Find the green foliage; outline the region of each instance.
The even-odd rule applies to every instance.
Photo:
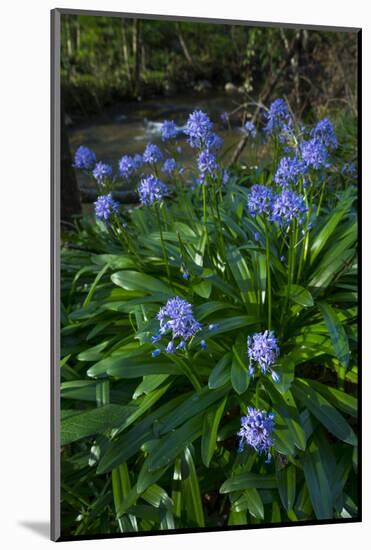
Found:
[[[204,225],[200,188],[183,190],[181,195],[162,205],[163,240],[160,236],[159,219],[151,208],[135,208],[128,217],[127,236],[130,248],[108,235],[106,227],[84,218],[79,231],[62,250],[61,360],[62,440],[62,522],[64,531],[72,535],[259,523],[296,522],[304,520],[357,517],[357,475],[357,262],[354,188],[327,193],[312,228],[300,236],[295,225],[285,233],[275,222],[269,225],[269,239],[262,220],[246,214],[246,187],[233,180],[226,187],[219,185],[216,198],[208,186],[207,221]],[[193,304],[196,317],[205,327],[195,336],[186,352],[152,357],[151,337],[159,327],[155,315],[168,298],[177,294]],[[271,463],[250,448],[237,452],[240,419],[249,405],[275,412],[276,425]],[[246,350],[246,336],[265,330],[270,323],[279,340],[281,352],[276,368],[282,379],[276,384],[262,373],[250,378]],[[266,236],[258,241],[253,237],[257,231]],[[181,276],[185,267],[190,277],[187,281]],[[207,340],[207,349],[200,348],[201,339]]]

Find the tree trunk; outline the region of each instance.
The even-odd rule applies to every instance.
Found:
[[[133,80],[134,94],[137,95],[140,93],[140,77],[141,55],[141,28],[139,20],[134,19],[133,22],[132,50],[133,52]]]
[[[193,59],[190,53],[179,23],[177,23],[176,26],[177,34],[180,45],[184,55],[189,64],[193,67],[195,66]]]
[[[130,88],[132,85],[132,81],[130,68],[129,53],[128,41],[127,32],[127,22],[124,18],[122,21],[122,50],[125,67],[127,77],[129,84]]]

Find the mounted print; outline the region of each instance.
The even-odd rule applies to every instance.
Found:
[[[358,293],[359,263],[357,244],[361,200],[359,137],[361,30],[357,29],[98,12],[60,9],[52,11],[52,329],[52,539],[71,540],[361,521],[360,483],[362,470],[358,460],[360,386]]]

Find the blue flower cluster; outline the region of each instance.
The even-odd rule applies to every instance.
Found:
[[[216,161],[216,156],[208,149],[203,149],[200,153],[197,159],[197,163],[200,174],[200,183],[202,183],[207,174],[213,177],[215,173],[218,168],[218,165]]]
[[[314,169],[318,169],[325,168],[330,166],[329,159],[328,151],[324,142],[320,139],[316,137],[308,140],[305,140],[301,143],[300,148],[302,159],[307,166]]]
[[[92,173],[93,177],[96,179],[99,184],[103,184],[105,179],[111,178],[113,173],[112,167],[108,164],[102,162],[98,162],[95,166],[95,167]]]
[[[102,195],[98,197],[96,202],[94,203],[95,207],[95,214],[97,218],[104,221],[108,221],[111,218],[112,214],[118,214],[120,206],[119,202],[118,202],[113,199],[111,194],[106,195]]]
[[[133,156],[125,155],[119,160],[119,174],[123,179],[128,179],[142,166],[143,162],[143,158],[141,154],[137,154]]]
[[[257,215],[266,214],[268,217],[271,213],[272,207],[273,194],[272,189],[266,186],[257,184],[252,186],[248,196],[247,203],[248,210],[251,215],[255,217]]]
[[[304,215],[308,210],[303,196],[289,189],[284,189],[281,193],[275,196],[272,207],[271,221],[277,222],[282,226],[287,227],[295,219],[300,225],[304,219]]]
[[[162,125],[161,130],[161,136],[163,141],[167,141],[176,138],[178,134],[178,129],[174,121],[171,121],[165,120]]]
[[[96,156],[94,152],[89,148],[84,146],[79,146],[75,153],[74,162],[73,166],[78,169],[91,170],[94,166],[96,162]]]
[[[338,146],[337,138],[334,129],[332,122],[328,118],[324,118],[318,122],[316,126],[312,129],[311,133],[311,137],[319,139],[324,145],[330,149],[336,149]]]
[[[282,98],[274,100],[266,114],[266,127],[265,125],[264,130],[267,134],[271,134],[273,131],[278,130],[287,129],[288,125],[290,127],[292,123],[291,116],[288,107],[286,103]]]
[[[306,164],[302,161],[295,157],[294,158],[288,157],[283,157],[280,161],[276,172],[274,178],[275,183],[283,187],[287,187],[291,184],[297,185],[299,177],[305,176],[306,170]]]
[[[279,193],[273,193],[272,189],[266,186],[257,184],[252,186],[247,199],[247,207],[250,214],[255,217],[257,215],[266,215],[270,221],[278,222],[282,226],[288,226],[295,218],[300,225],[303,221],[304,215],[307,211],[307,207],[303,196],[289,189],[285,188]]]
[[[163,155],[159,147],[156,144],[148,143],[143,154],[143,162],[147,164],[154,164],[162,160],[163,159]]]
[[[176,168],[176,162],[174,158],[170,158],[165,160],[161,169],[162,172],[167,174],[171,174]]]
[[[279,376],[272,368],[279,356],[280,350],[277,339],[274,332],[266,330],[266,331],[254,334],[247,339],[247,349],[249,360],[249,374],[253,377],[255,374],[255,368],[258,366],[264,375],[270,374],[274,382],[279,382]]]
[[[189,117],[185,127],[184,132],[188,137],[188,142],[192,148],[200,148],[208,146],[208,141],[212,133],[213,125],[208,115],[200,110],[195,110]]]
[[[138,192],[141,204],[148,206],[152,205],[156,202],[161,202],[168,193],[168,187],[156,177],[152,175],[150,175],[142,178],[138,187]]]
[[[244,129],[247,134],[253,137],[256,137],[257,131],[255,125],[252,121],[247,121],[244,125]]]
[[[152,342],[156,343],[160,341],[162,337],[169,334],[171,338],[166,347],[165,351],[168,353],[174,353],[178,350],[185,350],[187,342],[201,330],[202,326],[194,317],[192,305],[186,301],[177,296],[168,300],[165,306],[162,307],[156,317],[160,322],[160,327],[159,332],[152,337]],[[158,347],[151,355],[156,356],[162,351]]]
[[[273,445],[273,433],[275,428],[274,413],[267,413],[266,411],[257,409],[252,407],[247,407],[247,415],[241,418],[241,428],[237,435],[240,437],[239,446],[239,451],[242,452],[245,446],[250,446],[261,455],[263,453],[267,455],[267,462],[271,461],[271,449]]]

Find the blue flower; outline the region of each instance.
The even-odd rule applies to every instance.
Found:
[[[260,240],[260,236],[259,232],[255,232],[254,235],[254,237],[255,241],[259,241]]]
[[[213,149],[217,150],[221,148],[224,142],[224,141],[220,136],[215,133],[211,132],[205,140],[205,147],[210,150]]]
[[[149,143],[146,147],[144,152],[143,155],[143,162],[147,164],[154,164],[157,162],[161,161],[163,157],[163,155],[159,147],[155,144]]]
[[[275,130],[280,130],[286,125],[291,122],[291,116],[288,107],[286,103],[283,99],[277,99],[273,101],[268,111],[265,115],[267,123],[264,129],[265,133],[271,134]]]
[[[160,355],[161,351],[162,350],[158,348],[154,350],[153,350],[151,354],[153,358],[154,357],[158,357],[156,356]]]
[[[252,407],[247,407],[247,415],[241,418],[241,428],[237,435],[240,437],[239,446],[239,452],[243,451],[245,445],[250,446],[256,450],[259,454],[266,453],[268,463],[272,457],[270,451],[274,443],[272,435],[275,429],[274,414],[261,410],[256,409]]]
[[[357,170],[353,162],[348,162],[350,163],[344,163],[341,170],[341,174],[344,175],[348,175],[353,176],[351,175],[356,175],[357,171]]]
[[[205,340],[201,340],[200,345],[201,349],[206,350],[207,348],[207,344]]]
[[[325,145],[320,139],[316,138],[311,139],[306,141],[303,141],[300,147],[301,153],[302,158],[306,165],[315,169],[319,169],[323,167],[329,167],[330,165],[328,161],[328,152]]]
[[[95,213],[97,218],[106,221],[108,221],[112,214],[118,213],[120,205],[117,201],[114,201],[111,194],[103,195],[98,197],[96,202],[94,203],[95,207]]]
[[[200,172],[200,178],[202,182],[207,174],[212,175],[210,176],[215,176],[215,173],[218,168],[218,164],[217,164],[215,155],[205,148],[199,155],[197,160],[198,168]]]
[[[129,179],[131,175],[135,172],[136,168],[136,163],[135,163],[133,158],[128,155],[124,155],[119,161],[119,175],[125,179]]]
[[[311,133],[311,137],[316,138],[322,141],[325,146],[331,149],[336,149],[338,145],[337,139],[332,122],[328,118],[324,118],[318,122],[316,126],[312,129]]]
[[[272,370],[272,366],[275,363],[279,356],[280,350],[278,345],[278,341],[273,331],[267,331],[256,333],[251,337],[250,335],[247,340],[247,351],[249,359],[249,374],[254,377],[256,365],[258,366],[264,375],[269,374],[270,373],[275,382],[279,380],[278,375]]]
[[[230,175],[227,169],[223,169],[222,172],[222,184],[225,185],[229,182],[230,176]]]
[[[257,133],[255,125],[252,121],[247,121],[244,125],[244,129],[247,134],[253,136],[251,137],[255,137]]]
[[[170,174],[176,169],[176,162],[174,158],[168,158],[170,159],[166,159],[161,169],[161,171],[165,173]]]
[[[75,153],[74,162],[73,166],[78,169],[83,169],[88,170],[92,169],[96,162],[96,156],[94,152],[89,148],[84,146],[80,146]]]
[[[220,115],[220,119],[223,124],[228,124],[229,120],[229,114],[226,112],[222,112]]]
[[[152,204],[157,201],[162,201],[164,197],[168,194],[168,189],[166,185],[153,175],[150,175],[142,178],[138,187],[139,198],[141,203],[148,206]]]
[[[209,118],[207,114],[200,110],[197,110],[191,113],[187,121],[184,132],[188,137],[188,142],[192,148],[199,148],[203,147],[206,143],[208,138],[212,131],[213,125]]]
[[[304,197],[288,189],[284,189],[281,193],[276,196],[273,202],[271,220],[277,222],[282,226],[288,226],[295,218],[299,224],[302,223],[304,214],[308,211],[305,202]]]
[[[94,178],[96,179],[99,184],[102,184],[106,178],[110,178],[111,177],[113,172],[111,166],[107,164],[102,162],[98,162],[95,167],[92,173]]]
[[[178,131],[177,127],[174,121],[171,121],[165,120],[162,125],[161,130],[162,140],[165,141],[170,140],[176,137],[177,137]]]
[[[250,214],[254,217],[259,214],[264,214],[269,215],[271,214],[273,195],[272,190],[268,187],[261,185],[256,184],[252,186],[249,193],[247,201],[247,207]]]
[[[156,317],[160,322],[160,329],[158,333],[152,337],[152,342],[156,342],[165,335],[169,334],[171,338],[167,345],[166,350],[167,353],[174,353],[176,349],[181,350],[185,349],[187,341],[194,336],[197,332],[201,330],[202,326],[194,317],[192,305],[179,297],[175,297],[168,300],[165,306],[162,307]],[[178,344],[175,343],[178,339]]]
[[[140,168],[142,165],[144,161],[143,160],[143,156],[139,154],[135,154],[133,158],[133,163],[136,170]]]
[[[290,183],[297,184],[299,177],[304,175],[306,170],[306,166],[304,162],[299,160],[296,158],[287,157],[283,157],[280,161],[278,168],[274,177],[275,182],[283,187],[288,186]]]

